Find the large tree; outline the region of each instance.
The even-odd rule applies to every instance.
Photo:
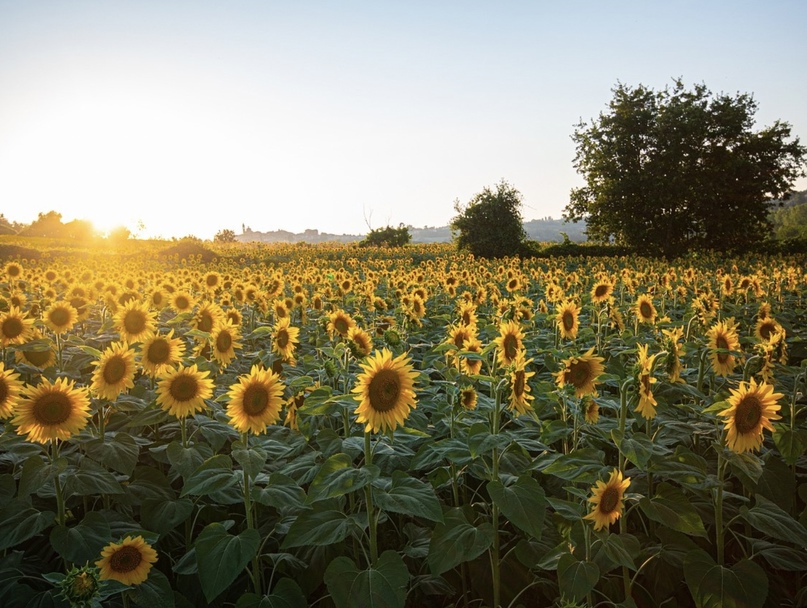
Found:
[[[618,83],[607,111],[589,123],[579,122],[572,137],[576,145],[575,167],[583,176],[587,185],[573,189],[563,218],[574,221],[586,220],[589,239],[601,242],[611,241],[636,248],[643,253],[674,255],[695,248],[738,249],[745,243],[765,238],[770,233],[769,208],[772,200],[787,198],[797,177],[804,176],[807,151],[791,133],[790,124],[779,121],[760,130],[754,130],[754,115],[758,106],[750,94],[714,95],[702,84],[688,91],[679,79],[672,86],[658,92],[641,85],[634,88]]]
[[[458,248],[469,251],[477,256],[489,258],[517,255],[524,252],[526,237],[521,216],[522,194],[503,179],[493,190],[487,187],[477,194],[464,206],[455,201],[455,210],[458,214],[451,222],[450,226]]]

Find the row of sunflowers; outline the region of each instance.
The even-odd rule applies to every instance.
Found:
[[[803,260],[793,258],[689,259],[670,262],[640,258],[475,259],[440,245],[373,251],[342,247],[230,247],[215,260],[93,257],[70,254],[9,261],[0,271],[0,606],[439,606],[454,605],[793,606],[807,604],[807,460],[805,310]]]

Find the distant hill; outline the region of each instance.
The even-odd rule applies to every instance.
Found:
[[[313,229],[308,229],[301,233],[295,233],[283,230],[265,232],[255,231],[248,227],[242,227],[243,232],[235,237],[237,241],[244,242],[299,243],[313,243],[336,242],[344,243],[362,240],[366,235],[335,234],[323,232]],[[574,242],[582,242],[587,239],[584,233],[585,223],[566,223],[560,219],[545,218],[525,222],[524,227],[529,239],[544,242],[563,242],[563,232]],[[451,232],[449,226],[416,228],[409,225],[409,229],[413,243],[443,243],[451,241]]]

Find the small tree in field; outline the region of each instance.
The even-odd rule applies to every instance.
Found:
[[[374,229],[358,244],[362,247],[374,246],[377,247],[397,247],[407,245],[411,240],[411,235],[407,227],[401,223],[397,229],[390,226],[381,229]]]
[[[236,242],[234,231],[229,229],[222,229],[215,234],[214,239],[215,242]]]
[[[521,216],[522,194],[503,179],[492,189],[486,187],[463,206],[457,201],[454,205],[458,215],[453,218],[450,225],[457,247],[462,250],[467,250],[476,256],[490,258],[517,255],[525,251],[526,237]]]

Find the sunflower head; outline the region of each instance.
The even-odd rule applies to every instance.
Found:
[[[121,339],[131,344],[144,341],[154,333],[156,328],[155,313],[150,311],[146,304],[142,304],[136,300],[131,300],[119,309],[114,318],[115,325],[120,334]]]
[[[238,327],[234,325],[229,318],[226,321],[217,326],[211,337],[211,355],[221,366],[226,366],[236,358],[235,350],[239,350],[244,346],[240,342],[241,337]]]
[[[279,419],[283,401],[282,397],[284,388],[279,376],[271,370],[266,370],[257,365],[252,367],[250,373],[240,377],[238,383],[231,385],[228,394],[230,400],[227,410],[231,426],[242,433],[251,432],[256,435],[266,432],[268,425],[276,423]]]
[[[12,415],[23,385],[19,378],[19,374],[12,369],[5,369],[5,364],[0,361],[0,419],[5,419]]]
[[[93,374],[92,381],[90,388],[91,392],[103,399],[114,401],[120,393],[134,387],[134,378],[136,369],[133,351],[124,343],[114,343],[103,352],[101,357],[95,364],[96,368]]]
[[[599,281],[592,287],[591,294],[591,301],[595,303],[600,303],[608,300],[613,292],[613,285],[607,281]]]
[[[577,336],[579,328],[579,315],[580,309],[572,300],[565,300],[558,308],[556,316],[556,324],[562,339],[574,340]]]
[[[501,366],[505,367],[513,364],[518,354],[523,348],[523,335],[518,322],[510,320],[501,324],[500,329],[500,335],[493,341],[497,346],[497,360]]]
[[[707,332],[708,344],[711,351],[711,359],[713,368],[716,374],[720,376],[727,376],[732,373],[737,363],[737,357],[732,353],[740,350],[740,343],[737,331],[737,326],[733,319],[729,318],[718,322]]]
[[[140,536],[128,536],[119,543],[110,543],[101,551],[101,559],[94,563],[100,570],[100,580],[114,580],[126,585],[137,585],[146,581],[153,564],[158,560],[157,552]]]
[[[79,568],[73,567],[66,575],[59,584],[60,591],[59,595],[67,600],[72,608],[90,608],[94,605],[97,605],[97,601],[93,602],[100,590],[99,572],[97,568],[86,565]]]
[[[394,431],[398,425],[403,425],[411,410],[416,407],[416,399],[414,387],[414,381],[417,376],[408,357],[404,353],[394,358],[390,350],[385,349],[367,357],[361,365],[363,372],[358,375],[356,385],[353,390],[355,399],[360,403],[356,408],[357,422],[365,424],[365,432]]]
[[[478,394],[476,390],[473,386],[466,386],[460,389],[459,398],[460,405],[467,410],[472,410],[477,407],[478,399]]]
[[[596,386],[599,382],[598,378],[604,371],[603,363],[604,358],[593,355],[593,347],[583,355],[563,360],[564,367],[554,373],[557,385],[561,388],[567,385],[572,385],[578,398],[588,395],[596,395]]]
[[[652,324],[656,322],[657,313],[651,297],[645,294],[641,294],[637,299],[635,305],[635,312],[638,319],[641,323]]]
[[[7,312],[0,312],[0,343],[4,347],[11,345],[17,345],[24,344],[30,337],[33,331],[33,326],[34,320],[29,318],[24,314],[17,307],[11,306]]]
[[[781,408],[778,402],[785,395],[773,392],[773,386],[765,382],[757,384],[753,377],[749,383],[741,382],[738,389],[730,389],[731,395],[728,400],[729,407],[718,414],[725,417],[726,439],[727,446],[733,451],[738,452],[755,451],[761,448],[763,441],[763,428],[774,431],[771,421],[782,419],[778,413]]]
[[[348,342],[348,346],[352,354],[356,359],[360,359],[369,355],[373,347],[372,337],[360,327],[357,326],[350,329],[347,336]]]
[[[295,346],[299,344],[299,335],[300,329],[295,327],[290,327],[290,317],[284,317],[279,319],[275,328],[274,337],[272,344],[272,351],[277,354],[285,361],[293,365],[295,364],[294,355]]]
[[[38,386],[26,386],[22,391],[22,396],[15,409],[15,416],[12,421],[17,427],[17,434],[26,435],[29,441],[44,443],[57,439],[66,440],[78,433],[86,426],[90,416],[88,390],[75,388],[74,381],[59,377],[52,383],[44,377]]]
[[[327,326],[327,330],[330,336],[333,337],[337,334],[342,337],[346,337],[350,329],[356,326],[355,320],[346,312],[340,309],[338,309],[329,315]]]
[[[591,487],[592,495],[588,500],[592,506],[592,511],[583,518],[593,522],[595,531],[606,528],[615,522],[622,514],[624,507],[624,494],[630,484],[630,478],[624,478],[621,471],[614,469],[611,473],[608,482],[597,481],[595,486]]]
[[[158,384],[157,391],[157,403],[161,408],[177,418],[184,418],[204,409],[205,405],[204,400],[212,397],[213,391],[213,381],[207,377],[210,372],[198,370],[196,363],[189,367],[181,367],[164,371]]]
[[[528,381],[536,372],[532,371],[528,372],[526,368],[534,360],[530,359],[525,359],[524,352],[520,351],[516,357],[510,377],[510,384],[511,392],[509,404],[510,409],[521,415],[527,414],[530,408],[530,402],[535,398],[530,393],[531,390]]]
[[[179,365],[185,352],[185,347],[180,338],[173,337],[174,329],[167,334],[155,334],[146,339],[140,346],[140,365],[147,374],[153,378],[157,376],[167,369]]]

